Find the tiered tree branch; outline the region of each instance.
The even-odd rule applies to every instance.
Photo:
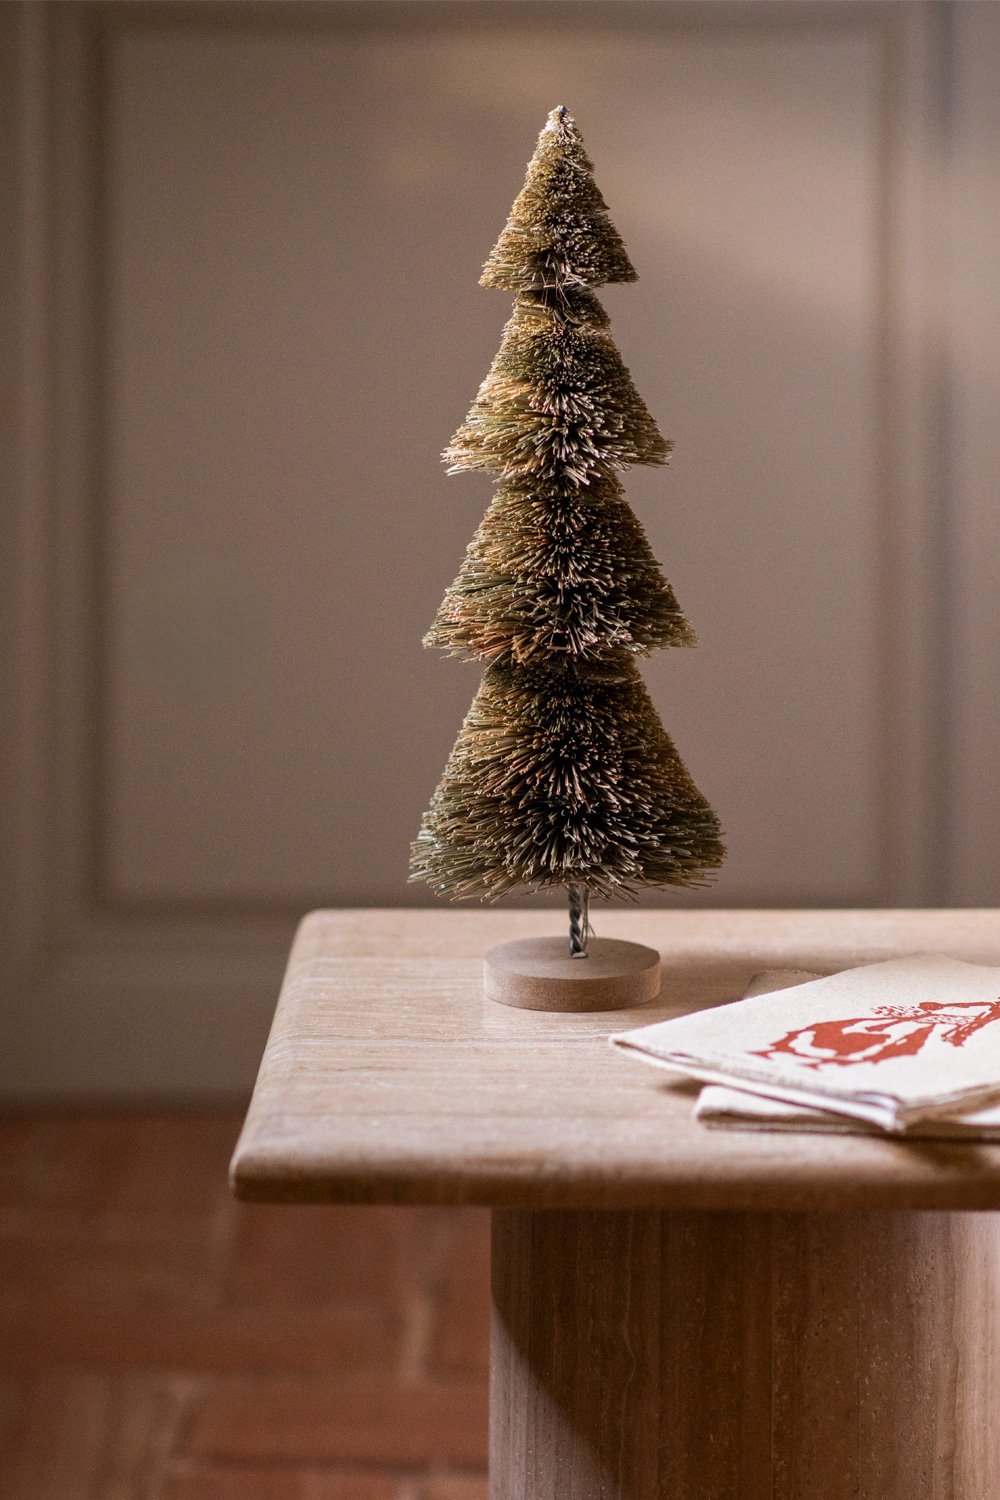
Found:
[[[606,314],[590,288],[636,276],[599,191],[575,124],[562,107],[550,115],[505,229],[485,266],[481,284],[515,291],[514,311],[488,376],[444,456],[451,472],[484,468],[500,477],[496,494],[424,643],[486,663],[484,676],[413,847],[412,875],[455,897],[499,897],[519,887],[572,886],[576,910],[589,893],[604,897],[631,895],[642,885],[697,885],[723,858],[717,818],[689,775],[649,699],[633,659],[660,647],[695,644],[695,638],[623,494],[618,473],[633,464],[663,464],[671,450],[639,395],[611,337]]]

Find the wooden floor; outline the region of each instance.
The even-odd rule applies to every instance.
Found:
[[[79,1116],[0,1118],[0,1495],[5,1500],[485,1500],[488,1239],[485,1214],[464,1210],[237,1206],[226,1190],[226,1167],[239,1125],[237,1116]]]

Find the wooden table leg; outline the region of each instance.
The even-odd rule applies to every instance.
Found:
[[[590,1212],[499,1210],[493,1213],[493,1323],[490,1444],[491,1500],[866,1500],[996,1500],[1000,1486],[1000,1215],[924,1213],[764,1214],[693,1212]]]

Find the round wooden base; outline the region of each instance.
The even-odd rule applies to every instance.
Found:
[[[497,945],[486,954],[484,964],[484,987],[487,998],[509,1006],[549,1012],[586,1012],[614,1010],[646,1004],[659,994],[661,980],[659,952],[643,945],[609,938],[590,939],[587,958],[569,958],[566,939],[555,936],[511,941]]]

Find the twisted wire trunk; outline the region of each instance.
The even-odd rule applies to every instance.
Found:
[[[587,958],[587,941],[589,934],[589,889],[584,885],[577,883],[570,883],[567,888],[568,892],[569,920],[569,957],[574,958]]]

